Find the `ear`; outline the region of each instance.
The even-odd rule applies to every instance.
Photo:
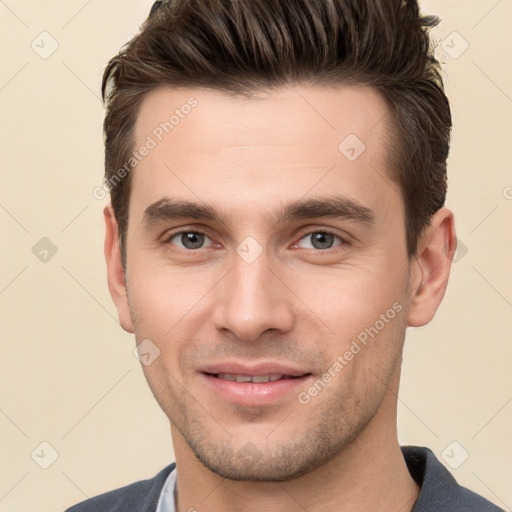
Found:
[[[430,225],[424,232],[419,240],[416,255],[412,263],[411,273],[412,291],[413,295],[408,318],[408,326],[415,327],[423,326],[431,321],[445,294],[452,262],[456,248],[456,237],[453,213],[448,209],[443,207],[432,216]]]
[[[107,267],[108,282],[109,290],[118,312],[120,324],[124,330],[130,333],[134,332],[133,326],[129,309],[124,270],[122,266],[121,252],[119,247],[118,226],[112,206],[109,203],[103,210],[106,228],[104,249]]]

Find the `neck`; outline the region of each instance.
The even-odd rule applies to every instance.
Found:
[[[212,512],[304,512],[318,512],[327,510],[368,512],[411,511],[420,490],[409,473],[401,452],[396,433],[396,422],[389,424],[389,408],[396,410],[396,403],[384,404],[358,438],[327,463],[296,479],[282,482],[266,482],[236,481],[223,478],[204,467],[191,451],[182,435],[171,425],[171,429],[177,465],[177,512],[192,512],[203,509]],[[382,421],[387,418],[387,423]]]

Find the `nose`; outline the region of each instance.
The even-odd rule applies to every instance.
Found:
[[[267,331],[289,332],[293,326],[293,295],[283,282],[278,271],[270,268],[266,257],[263,253],[257,260],[249,263],[236,255],[233,267],[215,289],[215,307],[213,315],[213,321],[215,328],[225,333],[229,331],[241,341],[256,341]]]

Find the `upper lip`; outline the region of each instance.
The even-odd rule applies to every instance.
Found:
[[[213,364],[205,366],[199,370],[204,373],[215,374],[229,374],[249,376],[263,376],[273,374],[283,375],[295,377],[299,377],[311,373],[285,364],[274,362],[263,362],[258,364],[254,364],[231,362],[222,362],[224,363]]]

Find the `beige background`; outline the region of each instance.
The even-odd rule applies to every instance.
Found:
[[[103,228],[101,212],[104,202],[93,198],[92,190],[101,184],[103,168],[102,126],[103,110],[99,97],[101,72],[108,59],[134,34],[149,11],[150,0],[68,0],[64,1],[0,0],[2,63],[0,79],[1,139],[0,223],[2,231],[0,286],[1,330],[0,461],[0,512],[58,511],[95,494],[153,475],[173,459],[168,422],[151,395],[133,351],[135,340],[120,329],[108,290],[102,250]],[[431,0],[423,2],[423,10],[440,14],[444,23],[433,33],[438,44],[437,55],[445,62],[446,90],[452,102],[455,126],[449,169],[450,188],[448,204],[455,212],[461,244],[445,300],[434,321],[427,327],[408,332],[399,411],[399,441],[428,446],[453,465],[468,451],[469,457],[458,469],[450,469],[459,481],[508,510],[512,510],[512,381],[510,369],[512,358],[512,232],[512,75],[511,0]],[[59,251],[42,263],[31,250],[42,237],[48,237]],[[52,449],[40,443],[48,442],[59,456],[46,470],[39,465],[51,462]],[[53,38],[60,46],[46,59],[39,55],[50,50]]]

